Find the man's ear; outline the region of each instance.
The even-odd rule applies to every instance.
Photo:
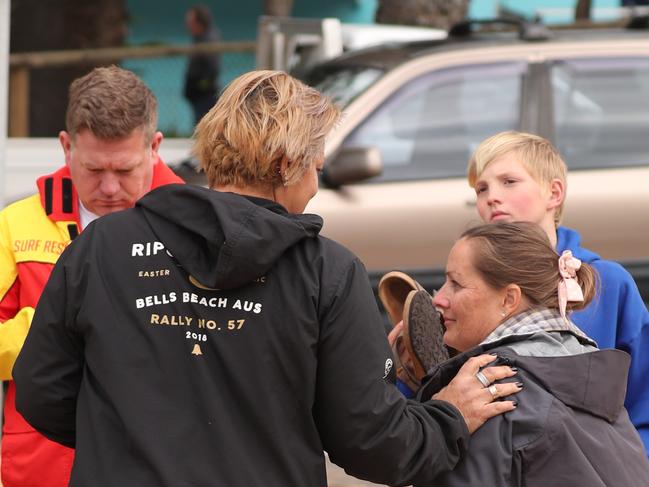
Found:
[[[286,185],[287,177],[287,170],[289,169],[290,163],[289,158],[285,155],[283,155],[280,160],[277,166],[279,173],[281,181],[283,181]]]
[[[157,155],[158,152],[162,141],[163,140],[163,136],[162,132],[158,131],[154,133],[154,134],[151,141],[151,147],[150,145],[153,154]]]
[[[564,200],[565,196],[565,184],[561,179],[555,178],[550,182],[548,204],[548,209],[555,209],[560,207]]]
[[[288,157],[285,155],[281,157],[280,164],[279,164],[282,175],[286,174],[285,173],[288,169],[290,163]]]
[[[520,308],[523,304],[523,296],[520,287],[516,284],[511,283],[506,286],[504,290],[502,306],[505,313],[507,317],[508,317],[518,312]]]
[[[69,161],[71,156],[72,144],[72,137],[68,132],[64,131],[59,131],[59,141],[64,152],[65,161],[66,165],[69,165]]]

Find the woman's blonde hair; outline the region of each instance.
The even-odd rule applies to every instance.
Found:
[[[210,185],[260,186],[290,184],[300,179],[307,168],[323,155],[325,138],[339,118],[340,112],[327,97],[284,72],[278,71],[260,70],[247,73],[235,79],[224,91],[215,105],[198,124],[194,133],[195,142],[194,152],[207,176]],[[283,160],[287,167],[282,175],[279,170]]]
[[[557,149],[545,138],[532,134],[513,131],[505,131],[492,136],[482,141],[474,152],[469,162],[467,173],[469,185],[474,189],[478,179],[487,166],[496,160],[508,154],[513,153],[519,157],[521,162],[536,181],[543,185],[550,185],[553,179],[558,179],[564,184],[564,191],[567,191],[567,170],[566,165]],[[563,201],[554,214],[555,227],[559,225],[563,210]]]
[[[540,306],[552,309],[559,309],[558,294],[558,284],[561,278],[558,263],[559,257],[553,248],[546,234],[538,225],[527,222],[485,224],[471,228],[462,234],[461,238],[470,242],[473,253],[473,265],[486,283],[493,289],[500,290],[510,284],[516,284],[532,306]],[[584,302],[569,302],[567,306],[568,310],[577,310],[585,308],[595,296],[598,284],[597,272],[589,265],[583,262],[577,273],[577,280],[583,292]]]

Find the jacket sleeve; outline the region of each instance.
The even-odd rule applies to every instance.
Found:
[[[0,218],[0,381],[11,380],[11,371],[17,356],[23,344],[29,328],[34,311],[32,307],[20,307],[20,286],[15,259],[10,244],[8,224],[4,212]]]
[[[34,312],[34,308],[26,307],[21,309],[11,318],[4,321],[0,324],[0,381],[12,380],[12,371],[16,358],[22,347],[28,332]]]
[[[649,452],[649,384],[646,379],[649,375],[649,312],[643,301],[636,284],[629,272],[618,263],[604,260],[595,260],[591,264],[599,273],[599,290],[593,301],[583,310],[575,312],[571,318],[576,324],[584,329],[597,343],[600,348],[616,348],[627,352],[632,357],[628,375],[625,405],[633,424],[638,431],[645,446],[645,450]]]
[[[478,485],[506,487],[518,487],[523,485],[521,456],[514,445],[513,428],[512,421],[506,413],[490,419],[479,429],[474,433],[470,452],[462,460],[452,472],[444,473],[435,480],[434,487],[469,487]]]
[[[332,461],[354,476],[376,482],[397,485],[429,482],[440,473],[452,469],[464,453],[469,439],[468,430],[459,412],[450,404],[440,401],[429,401],[422,403],[407,400],[389,380],[394,378],[393,361],[380,315],[364,268],[358,260],[354,260],[350,267],[341,272],[330,289],[322,292],[328,296],[321,300],[320,318],[321,330],[318,353],[317,383],[314,413],[324,448]]]
[[[24,345],[16,361],[13,372],[16,389],[16,408],[34,428],[48,438],[69,447],[75,447],[75,424],[77,399],[84,364],[82,342],[81,338],[73,331],[74,307],[78,301],[76,296],[70,292],[70,277],[67,272],[66,263],[70,247],[63,254],[57,263],[38,303],[31,326]]]
[[[632,422],[638,431],[645,446],[645,450],[649,452],[649,383],[647,379],[649,371],[649,311],[644,303],[634,280],[626,270],[614,263],[606,262],[612,266],[598,269],[602,278],[602,286],[609,286],[602,289],[602,303],[600,303],[601,312],[605,313],[612,308],[614,312],[607,323],[616,322],[616,348],[626,351],[631,355],[631,363],[629,371],[625,404]],[[607,301],[617,299],[614,307]],[[610,296],[604,297],[607,292]]]

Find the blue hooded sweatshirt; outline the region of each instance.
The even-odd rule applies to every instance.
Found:
[[[609,348],[616,348],[631,354],[631,363],[628,378],[625,405],[632,422],[638,431],[645,446],[645,450],[649,451],[649,312],[631,275],[618,263],[602,259],[599,255],[580,246],[580,234],[566,227],[559,227],[557,231],[557,251],[560,255],[565,250],[570,250],[575,257],[595,268],[599,274],[600,282],[600,291],[586,308],[571,315],[571,320],[579,326],[585,333],[596,341],[600,349]]]

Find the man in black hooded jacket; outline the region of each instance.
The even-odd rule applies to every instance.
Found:
[[[34,427],[53,440],[76,448],[71,486],[326,486],[324,451],[351,474],[378,482],[396,484],[425,482],[454,467],[466,449],[470,433],[491,416],[514,408],[509,401],[492,404],[492,396],[472,375],[493,358],[474,359],[461,380],[438,398],[449,400],[407,401],[395,387],[391,353],[365,270],[359,260],[345,248],[320,235],[321,217],[301,213],[317,188],[317,172],[324,160],[296,155],[293,136],[306,132],[307,155],[314,140],[319,151],[338,114],[328,100],[283,72],[251,72],[237,79],[198,126],[196,151],[215,190],[176,184],[149,193],[132,209],[102,218],[89,226],[62,255],[41,298],[27,339],[14,369],[18,409]],[[277,123],[288,138],[279,160],[267,144],[254,144],[253,133],[263,141],[278,140]],[[507,366],[484,373],[492,380],[513,374]],[[253,169],[260,181],[272,181],[271,185],[244,183]],[[479,418],[456,395],[471,397]]]

